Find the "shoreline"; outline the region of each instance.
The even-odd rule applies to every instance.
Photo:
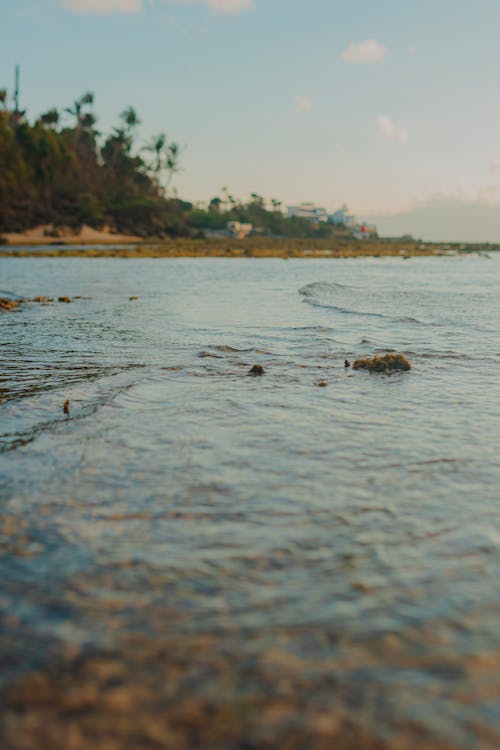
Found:
[[[68,229],[56,230],[50,225],[40,225],[29,230],[21,232],[5,232],[0,234],[0,247],[5,239],[7,247],[28,246],[50,246],[110,244],[130,244],[143,241],[141,237],[134,235],[111,233],[109,229],[97,230],[84,224],[77,233]]]
[[[183,238],[164,240],[146,240],[136,237],[95,232],[95,235],[75,235],[50,241],[50,238],[32,237],[29,242],[25,241],[25,235],[17,235],[19,241],[11,242],[0,247],[0,257],[12,256],[19,257],[102,257],[137,258],[211,257],[306,258],[387,257],[400,257],[406,259],[410,257],[460,255],[479,253],[486,255],[500,250],[500,246],[483,243],[429,243],[388,239],[357,240],[348,238],[292,239],[253,237],[242,239],[201,239]]]

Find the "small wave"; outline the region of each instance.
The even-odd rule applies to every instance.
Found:
[[[227,345],[218,345],[213,347],[215,350],[225,352],[231,353],[249,352],[253,351],[252,347],[248,348],[241,349]]]
[[[336,282],[313,282],[299,289],[299,294],[300,294],[306,297],[311,297],[320,294],[329,294],[327,293],[353,288]]]
[[[25,298],[19,295],[6,290],[0,290],[0,297],[6,299],[14,301],[21,301],[25,299]]]
[[[336,299],[334,305],[330,299],[332,293],[348,290],[349,287],[336,283],[318,282],[307,285],[298,291],[304,297],[304,301],[313,306],[330,309],[342,314],[359,317],[368,317],[394,321],[400,323],[407,323],[417,325],[427,325],[426,323],[412,316],[397,316],[375,311],[361,310],[339,305]]]
[[[223,355],[219,354],[212,353],[208,351],[200,351],[197,356],[200,358],[212,358],[223,359]]]
[[[90,364],[75,365],[58,363],[31,366],[31,360],[24,359],[10,366],[6,364],[3,369],[3,378],[1,390],[2,397],[6,400],[16,400],[35,397],[52,391],[79,386],[86,382],[95,381],[130,371],[144,369],[148,365],[140,363],[129,363],[120,365]]]
[[[427,325],[426,323],[416,318],[409,316],[392,316],[388,314],[363,310],[357,310],[350,308],[334,305],[318,301],[311,301],[310,304],[316,306],[330,309],[345,315],[360,317],[368,317],[394,321],[400,323],[409,323],[417,325]]]

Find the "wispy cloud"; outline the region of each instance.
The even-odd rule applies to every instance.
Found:
[[[341,58],[346,62],[353,64],[370,64],[382,62],[390,51],[373,38],[359,43],[350,43],[348,47],[341,53]]]
[[[112,13],[117,13],[134,14],[139,13],[142,9],[142,0],[60,0],[62,7],[69,11],[84,14],[91,14],[106,15]]]
[[[218,12],[232,14],[236,14],[248,10],[254,6],[252,0],[203,0],[213,11]]]
[[[407,130],[395,124],[389,116],[382,114],[377,117],[376,124],[379,133],[388,139],[403,144],[407,143],[409,139],[409,135]]]
[[[309,111],[312,107],[312,103],[311,99],[305,96],[301,96],[296,98],[295,103],[296,110],[301,112],[305,112]]]
[[[143,0],[59,0],[62,7],[68,11],[83,14],[89,14],[106,15],[114,13],[136,14],[141,12],[143,8]],[[227,14],[236,14],[253,8],[253,0],[168,0],[171,4],[186,5],[205,5],[212,11],[216,13]],[[154,0],[149,0],[153,4]]]

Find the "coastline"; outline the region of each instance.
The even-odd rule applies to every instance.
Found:
[[[123,258],[224,257],[315,258],[378,257],[392,256],[406,258],[422,256],[437,256],[495,252],[500,250],[500,245],[405,241],[397,239],[376,239],[358,240],[344,237],[340,238],[303,239],[259,237],[214,239],[196,238],[181,238],[160,240],[98,232],[87,227],[80,234],[62,235],[56,239],[45,236],[37,230],[15,235],[4,235],[9,244],[0,246],[0,257],[11,256],[34,257],[119,257]]]
[[[0,239],[0,247],[3,240],[6,240],[8,246],[43,246],[76,245],[111,244],[122,243],[126,244],[139,242],[143,239],[136,235],[114,234],[107,229],[97,230],[85,225],[77,232],[66,229],[59,231],[54,229],[49,225],[41,225],[22,232],[10,232],[2,233]]]

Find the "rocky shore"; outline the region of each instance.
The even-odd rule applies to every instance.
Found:
[[[251,257],[307,258],[376,257],[394,256],[406,259],[419,256],[435,256],[480,253],[485,255],[500,250],[500,246],[479,244],[424,243],[391,239],[379,239],[357,240],[352,238],[290,239],[266,237],[251,237],[240,239],[183,238],[147,241],[136,238],[106,233],[101,237],[96,234],[62,236],[55,240],[48,237],[28,239],[24,236],[8,237],[8,243],[0,247],[0,257],[12,255],[56,257],[60,256],[109,257]]]

